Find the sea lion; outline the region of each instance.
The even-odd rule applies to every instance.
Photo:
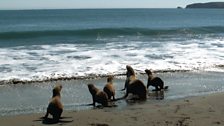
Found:
[[[148,76],[147,88],[148,90],[149,86],[154,86],[155,88],[154,92],[155,91],[159,91],[163,89],[168,89],[168,86],[165,86],[164,88],[164,83],[162,79],[158,77],[154,76],[153,75],[151,71],[151,70],[146,69],[145,71]]]
[[[113,76],[109,76],[107,79],[107,83],[104,88],[103,90],[106,94],[107,92],[108,98],[110,101],[112,96],[114,101],[115,99],[115,89],[113,83]]]
[[[96,106],[95,105],[96,102],[101,104],[106,107],[107,105],[108,107],[108,98],[107,94],[103,91],[101,91],[97,88],[93,85],[95,84],[88,84],[88,88],[92,96],[93,101],[92,105]]]
[[[136,78],[135,72],[134,71],[132,67],[128,65],[126,67],[127,70],[126,75],[126,79],[124,87],[122,90],[125,90],[126,89],[128,85],[131,80],[135,80]]]
[[[139,99],[144,100],[146,99],[146,95],[147,91],[146,87],[142,81],[136,78],[135,72],[134,71],[132,67],[128,65],[126,67],[127,71],[126,76],[127,74],[126,82],[125,80],[125,85],[124,89],[126,89],[126,93],[124,97],[125,98],[127,97],[129,93],[132,93],[133,95],[137,95]]]
[[[57,122],[58,122],[60,118],[63,111],[63,106],[61,102],[61,96],[60,94],[62,87],[61,85],[57,85],[57,86],[53,88],[52,93],[53,91],[53,95],[51,99],[47,108],[47,111],[44,117],[46,119],[47,119],[49,114],[51,114],[53,118],[54,121]]]

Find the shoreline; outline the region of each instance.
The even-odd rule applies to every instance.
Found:
[[[53,78],[46,77],[46,79],[38,80],[39,79],[35,80],[20,80],[16,78],[15,79],[5,80],[0,80],[0,85],[13,84],[25,84],[40,83],[56,81],[61,81],[78,80],[87,80],[100,79],[110,76],[108,75],[113,75],[115,77],[125,77],[126,73],[124,72],[125,73],[109,74],[105,74],[99,75],[95,74],[91,74],[84,76],[73,76],[67,77],[62,75],[58,75],[58,77],[51,77]],[[177,73],[181,72],[179,73],[192,72],[208,72],[206,71],[199,71],[183,70],[156,70],[152,72],[157,73]],[[146,75],[146,73],[142,71],[136,70],[138,75]]]
[[[93,126],[104,126],[123,125],[127,125],[131,126],[140,125],[146,126],[149,125],[162,126],[166,125],[171,126],[175,125],[178,126],[188,126],[195,125],[199,126],[224,125],[224,119],[222,118],[224,113],[224,102],[219,100],[224,98],[224,92],[221,93],[216,93],[202,96],[198,96],[166,101],[161,100],[157,102],[138,104],[137,103],[129,106],[121,110],[117,110],[113,108],[94,109],[77,111],[63,111],[62,116],[61,122],[52,125],[62,125],[71,126],[75,125],[86,126],[88,125]],[[31,126],[39,126],[48,124],[42,121],[41,117],[45,114],[41,113],[39,114],[31,114],[12,116],[8,116],[0,117],[0,124],[6,126],[16,125]]]
[[[65,81],[83,80],[88,80],[101,79],[109,76],[112,75],[115,77],[125,77],[126,74],[124,73],[118,73],[116,74],[110,73],[106,74],[98,74],[100,75],[95,74],[91,74],[84,76],[71,76],[69,77],[61,75],[58,75],[58,77],[51,77],[53,78],[46,77],[45,79],[35,80],[20,80],[16,78],[14,79],[4,80],[0,80],[0,86],[3,85],[11,84],[15,85],[20,84],[25,84],[42,83],[50,82]],[[170,73],[210,73],[223,73],[223,71],[215,71],[197,70],[177,70],[173,69],[175,70],[153,70],[153,73],[157,74]],[[137,74],[137,76],[140,75],[146,75],[146,73],[142,71],[138,70],[136,70]],[[223,68],[223,65],[221,65],[217,67]]]

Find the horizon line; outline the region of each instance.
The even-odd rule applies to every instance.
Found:
[[[176,9],[180,6],[178,6],[174,8],[173,7],[171,8],[172,7],[162,8],[163,7],[159,8],[139,8],[141,7],[137,8],[139,7],[134,8],[136,7],[131,8],[133,7],[127,8],[123,7],[125,8],[115,8],[117,7],[113,8],[41,8],[27,9],[0,9],[0,11],[9,11],[13,10],[11,11],[16,10],[22,10],[20,11],[27,10],[86,10],[97,9],[101,10],[99,9]],[[182,9],[185,9],[185,7],[182,7]]]

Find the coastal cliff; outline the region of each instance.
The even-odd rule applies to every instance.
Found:
[[[213,8],[222,9],[220,8],[224,9],[224,2],[211,2],[207,3],[197,3],[191,4],[186,6],[186,8]]]

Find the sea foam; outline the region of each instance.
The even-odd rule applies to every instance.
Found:
[[[64,44],[42,45],[21,46],[6,48],[0,48],[0,63],[1,77],[0,81],[3,83],[9,83],[15,81],[19,82],[32,81],[44,81],[53,79],[83,78],[91,76],[102,76],[110,74],[118,75],[121,74],[125,74],[125,65],[131,65],[137,71],[143,73],[145,68],[157,71],[164,71],[171,70],[169,71],[182,70],[197,70],[220,71],[224,71],[222,67],[216,67],[218,66],[222,66],[224,58],[223,53],[224,40],[221,38],[211,39],[205,38],[207,39],[194,39],[183,41],[165,41],[167,42],[159,41],[150,42],[144,41],[112,41],[92,45],[88,44]]]

